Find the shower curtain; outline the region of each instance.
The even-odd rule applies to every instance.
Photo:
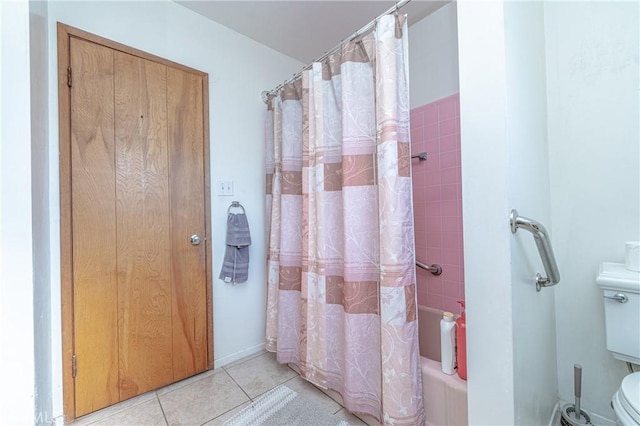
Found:
[[[388,14],[379,20],[374,31],[356,41],[345,43],[339,51],[304,72],[301,78],[270,97],[266,136],[267,154],[267,204],[269,227],[266,350],[276,352],[278,362],[296,364],[304,378],[319,386],[339,392],[347,409],[353,412],[370,414],[387,425],[421,425],[424,420],[416,313],[416,292],[410,159],[407,40],[406,17]]]

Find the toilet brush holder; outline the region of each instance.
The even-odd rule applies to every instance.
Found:
[[[592,425],[590,417],[585,411],[580,408],[582,373],[582,367],[578,364],[574,364],[574,384],[575,404],[565,404],[562,408],[560,425],[565,426]]]
[[[561,420],[560,424],[563,426],[572,426],[589,425],[593,425],[589,416],[584,410],[580,409],[580,417],[576,416],[577,411],[575,404],[565,404],[562,408],[561,416]]]

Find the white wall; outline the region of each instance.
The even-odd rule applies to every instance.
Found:
[[[410,107],[415,108],[459,92],[458,75],[458,54],[457,21],[456,7],[455,3],[449,3],[411,26],[409,30],[410,84]]]
[[[573,401],[573,363],[580,363],[583,367],[583,386],[582,401],[584,408],[607,418],[614,418],[608,402],[626,373],[625,363],[613,359],[605,346],[604,321],[602,294],[594,283],[599,265],[603,261],[624,262],[624,241],[640,239],[640,192],[638,80],[639,28],[640,19],[637,2],[567,2],[545,2],[545,31],[547,42],[547,70],[552,213],[555,248],[563,279],[556,292],[558,369],[560,399]]]
[[[501,2],[457,2],[461,130],[463,211],[468,371],[468,400],[469,424],[514,424],[514,372],[511,261],[510,246],[512,239],[508,224],[509,202],[509,172],[508,143],[506,127],[507,96],[504,42],[504,18]]]
[[[520,214],[542,223],[550,234],[552,247],[556,244],[555,228],[551,222],[548,145],[544,23],[544,6],[542,2],[504,2],[504,15],[507,95],[507,112],[506,117],[509,172],[509,196],[510,208],[516,208]],[[555,287],[541,289],[538,293],[535,287],[535,276],[538,272],[546,276],[532,234],[525,230],[518,230],[511,240],[511,272],[514,372],[515,424],[548,424],[557,401],[557,388],[555,314]]]
[[[602,297],[594,282],[600,261],[623,261],[625,241],[640,238],[640,191],[638,70],[638,4],[621,2],[579,3],[572,2],[481,4],[458,2],[465,247],[469,353],[469,423],[542,424],[550,418],[557,380],[561,400],[572,401],[573,390],[572,364],[583,364],[583,406],[602,417],[614,418],[608,404],[626,371],[622,362],[614,361],[605,348]],[[507,200],[523,214],[543,222],[550,232],[562,278],[557,288],[533,291],[532,275],[541,268],[529,234],[505,236]],[[554,314],[556,341],[554,345]]]
[[[264,347],[266,293],[265,276],[265,231],[263,121],[267,111],[260,97],[260,91],[271,88],[301,68],[302,64],[205,18],[171,1],[119,2],[56,2],[49,3],[49,91],[50,153],[58,152],[57,126],[56,21],[61,22],[200,70],[208,73],[210,82],[211,177],[213,185],[219,179],[234,179],[235,197],[219,197],[212,192],[212,218],[214,325],[214,341],[215,363],[218,367]],[[227,208],[232,200],[238,200],[245,206],[252,231],[251,262],[248,282],[234,287],[217,280],[223,255]],[[55,385],[54,406],[56,416],[62,412],[60,341],[59,225],[58,166],[56,155],[51,155],[50,174],[52,313],[54,348],[54,381]]]
[[[0,424],[20,425],[34,424],[34,333],[32,223],[31,184],[31,150],[29,28],[29,3],[25,1],[0,2],[0,375],[2,383],[0,387]]]
[[[465,294],[467,303],[469,424],[547,424],[552,415],[557,395],[554,289],[535,290],[535,273],[544,271],[531,234],[522,230],[512,236],[509,225],[509,211],[516,207],[521,214],[543,222],[551,232],[551,221],[548,162],[544,24],[543,4],[538,2],[457,2],[459,43],[465,273]]]
[[[53,417],[52,383],[51,308],[51,281],[49,263],[50,256],[49,203],[49,165],[48,80],[48,2],[30,0],[30,59],[31,107],[31,194],[33,222],[33,278],[34,282],[33,297],[34,326],[35,398],[35,423],[40,424],[50,424]]]

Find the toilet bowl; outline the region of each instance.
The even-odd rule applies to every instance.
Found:
[[[618,420],[618,424],[623,425],[640,425],[640,372],[636,372],[626,376],[617,392],[613,395],[612,404],[613,408]]]
[[[615,359],[636,364],[640,364],[640,335],[637,330],[640,323],[640,272],[628,270],[624,264],[608,263],[603,263],[600,268],[600,272],[596,280],[597,285],[603,290],[603,297],[605,317],[606,346]],[[627,375],[623,380],[620,387],[612,398],[612,404],[619,425],[640,425],[640,371]]]

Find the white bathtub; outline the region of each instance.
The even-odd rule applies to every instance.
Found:
[[[423,381],[423,394],[427,425],[468,425],[467,404],[467,383],[455,374],[450,376],[442,373],[440,361],[440,329],[439,324],[442,317],[442,311],[420,306],[418,314],[421,362]]]

